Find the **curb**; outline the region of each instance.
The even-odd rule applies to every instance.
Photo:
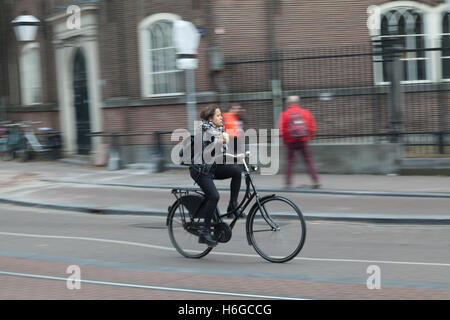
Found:
[[[450,225],[450,216],[439,215],[425,216],[402,215],[370,214],[345,214],[323,213],[303,213],[304,218],[308,221],[316,221],[320,220],[327,221],[360,222],[395,224],[417,224],[440,225]],[[153,209],[147,210],[128,208],[105,208],[93,206],[83,206],[71,204],[66,204],[50,203],[35,201],[27,201],[9,198],[0,198],[0,203],[17,205],[27,207],[31,207],[70,211],[103,215],[133,215],[156,216],[167,216],[168,212],[160,209]]]
[[[316,194],[339,195],[371,196],[405,197],[434,198],[450,198],[450,193],[400,192],[389,192],[367,191],[336,190],[322,189],[291,189],[287,190],[282,188],[258,188],[258,191],[265,192],[290,193],[305,193]],[[191,186],[156,185],[150,184],[137,184],[121,183],[101,182],[89,181],[73,180],[61,179],[41,178],[39,181],[61,183],[66,183],[90,185],[121,187],[138,188],[161,189],[179,189],[200,190],[200,188]],[[226,191],[230,188],[218,186],[217,189],[221,191]],[[245,187],[241,187],[241,191],[245,191]]]
[[[17,199],[9,198],[0,198],[0,203],[6,204],[10,204],[27,207],[44,208],[48,209],[70,211],[86,213],[104,215],[108,215],[119,214],[123,215],[127,214],[132,215],[140,215],[167,216],[168,211],[156,210],[147,210],[128,208],[113,208],[93,206],[83,206],[72,204],[52,203],[36,201],[26,201]]]

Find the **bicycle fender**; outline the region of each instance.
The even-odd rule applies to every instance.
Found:
[[[258,204],[256,201],[251,208],[247,217],[246,224],[246,232],[248,244],[251,245],[249,227],[250,227],[249,223],[250,219],[249,219],[257,208],[258,208]],[[267,195],[263,197],[260,198],[260,202],[262,202],[268,199],[276,196],[276,194],[270,194],[272,195]]]
[[[168,207],[168,214],[166,220],[166,226],[170,225],[169,224],[169,218],[172,208],[176,206],[178,204],[179,200],[176,200],[173,204]]]

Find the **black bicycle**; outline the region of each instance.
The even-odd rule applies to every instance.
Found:
[[[256,188],[249,167],[244,158],[243,163],[246,185],[246,191],[244,197],[237,208],[222,215],[217,207],[214,213],[212,223],[213,237],[220,243],[227,243],[232,238],[232,230],[238,219],[245,216],[244,211],[255,198],[257,200],[250,209],[246,221],[246,231],[248,244],[253,246],[257,253],[266,260],[279,263],[286,262],[294,258],[301,250],[304,244],[306,236],[306,224],[303,216],[297,205],[287,198],[274,194],[261,197]],[[172,194],[176,197],[176,201],[169,207],[166,223],[168,227],[170,239],[173,245],[180,254],[188,258],[201,258],[207,255],[213,248],[199,242],[200,229],[203,223],[198,213],[205,201],[204,194],[196,188],[179,188],[172,190]],[[230,224],[224,221],[225,216],[235,215]],[[252,165],[250,169],[257,170]]]

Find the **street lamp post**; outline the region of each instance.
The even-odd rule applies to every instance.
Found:
[[[185,70],[186,88],[186,99],[188,119],[188,126],[189,130],[193,135],[194,129],[194,124],[196,117],[196,106],[195,83],[195,70],[198,64],[198,59],[196,58],[198,45],[200,40],[200,35],[196,27],[191,22],[180,20],[174,22],[173,31],[173,40],[176,48],[177,58],[177,68],[180,69]]]
[[[33,16],[25,13],[15,18],[11,23],[14,29],[17,41],[21,43],[26,42],[31,42],[35,41],[37,33],[38,28],[41,23],[40,20]],[[6,121],[7,115],[6,104],[5,104],[0,101],[0,108],[3,104],[4,110],[4,116]]]
[[[23,14],[14,19],[11,23],[13,25],[16,36],[17,41],[22,42],[27,42],[34,41],[36,37],[38,27],[40,24],[40,20],[33,16],[27,14]]]

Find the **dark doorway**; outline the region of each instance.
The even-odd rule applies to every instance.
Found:
[[[76,114],[76,124],[77,136],[78,154],[83,155],[88,155],[91,149],[91,137],[89,136],[90,130],[90,122],[89,105],[87,85],[87,81],[86,64],[84,56],[81,50],[79,48],[75,55],[73,72],[74,76],[74,102]]]

